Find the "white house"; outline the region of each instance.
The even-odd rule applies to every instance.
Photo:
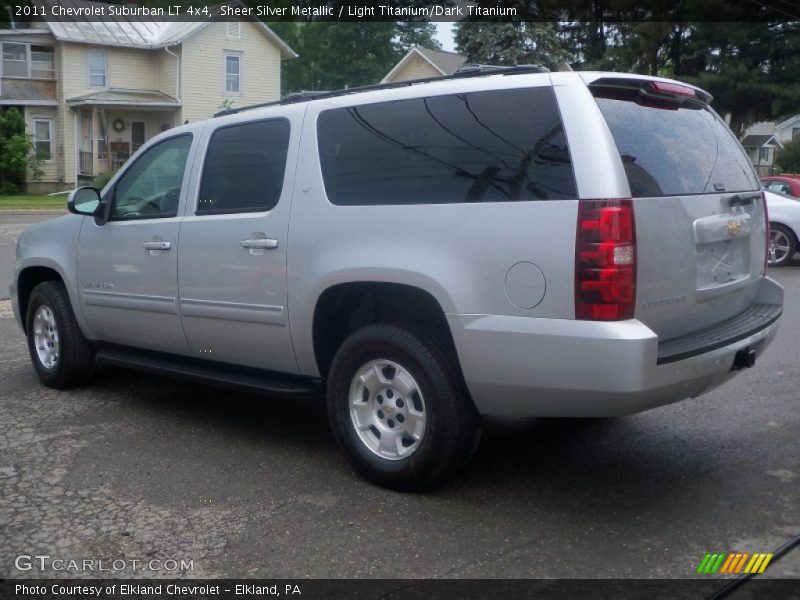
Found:
[[[772,175],[774,169],[776,153],[783,145],[773,134],[766,133],[764,134],[747,134],[741,141],[742,144],[756,170],[760,176]]]
[[[119,17],[117,21],[88,22],[44,20],[22,28],[0,29],[1,60],[0,65],[0,110],[14,106],[23,112],[28,132],[33,136],[45,176],[40,181],[27,183],[28,191],[50,191],[72,187],[99,174],[115,170],[148,139],[162,131],[182,123],[208,118],[225,106],[239,106],[279,99],[281,60],[298,56],[267,25],[257,20],[238,22],[138,22]],[[42,0],[65,7],[91,7],[94,3],[83,0]],[[211,13],[220,14],[218,5]]]
[[[784,145],[789,142],[800,137],[800,114],[798,114],[774,126],[774,134],[777,140],[779,140]]]

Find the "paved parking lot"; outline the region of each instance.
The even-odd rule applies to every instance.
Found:
[[[374,487],[354,475],[336,450],[320,402],[275,401],[117,370],[103,370],[93,386],[62,393],[40,387],[29,364],[22,335],[8,314],[8,302],[0,301],[0,543],[0,576],[53,576],[53,572],[15,570],[14,558],[21,554],[45,554],[66,559],[193,560],[193,569],[177,575],[200,577],[549,577],[562,578],[691,577],[705,551],[770,552],[800,531],[800,352],[800,266],[771,271],[786,288],[786,309],[777,341],[751,370],[709,395],[627,418],[589,421],[546,419],[488,421],[474,462],[459,480],[442,490],[422,495],[401,494]],[[769,576],[800,577],[800,549],[768,569]],[[103,575],[136,576],[176,575],[165,571],[149,572],[128,568]]]

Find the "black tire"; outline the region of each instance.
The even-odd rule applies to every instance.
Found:
[[[37,285],[32,292],[28,304],[26,318],[26,332],[29,351],[34,368],[39,379],[45,386],[58,389],[66,389],[87,383],[91,379],[95,362],[93,349],[84,337],[75,318],[67,293],[62,283],[57,281],[49,281]],[[58,356],[49,368],[42,362],[37,351],[35,337],[35,317],[41,306],[49,308],[54,318],[59,347]]]
[[[421,491],[440,485],[449,480],[463,468],[472,456],[479,440],[481,420],[444,346],[426,334],[403,325],[373,324],[358,330],[347,338],[334,357],[327,382],[327,403],[329,418],[335,437],[353,467],[365,478],[384,487],[405,491]],[[358,371],[377,359],[395,362],[412,376],[424,400],[425,425],[424,432],[410,456],[392,459],[384,458],[371,449],[359,435],[350,413],[350,387]]]
[[[772,236],[774,232],[778,232],[784,236],[788,244],[788,250],[785,255],[774,261],[769,262],[769,266],[783,266],[791,262],[797,250],[797,240],[793,231],[785,225],[778,223],[770,223],[770,235]]]

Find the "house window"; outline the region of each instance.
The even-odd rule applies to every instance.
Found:
[[[54,56],[54,48],[50,46],[30,45],[25,43],[7,42],[2,44],[2,76],[9,77],[44,79],[55,79]]]
[[[53,153],[52,140],[52,121],[44,119],[35,119],[33,123],[34,125],[34,141],[36,156],[43,161],[48,161],[52,160]]]
[[[771,148],[767,147],[761,147],[759,150],[759,164],[771,164]]]
[[[792,140],[799,138],[800,138],[800,127],[794,127],[792,130]]]
[[[54,51],[53,47],[35,45],[31,45],[30,49],[31,55],[31,78],[44,78],[51,79],[55,77],[54,56]]]
[[[106,53],[103,51],[88,51],[88,74],[89,86],[96,87],[107,87],[106,57]]]
[[[241,91],[241,57],[237,54],[225,54],[225,92],[231,94],[239,94]]]
[[[107,150],[106,139],[100,131],[100,134],[97,140],[97,156],[99,160],[105,160],[107,157]]]
[[[227,38],[241,38],[241,23],[234,21],[227,23]]]
[[[27,78],[29,75],[27,57],[27,45],[20,43],[2,43],[3,57],[3,67],[2,71],[4,77],[23,77]]]

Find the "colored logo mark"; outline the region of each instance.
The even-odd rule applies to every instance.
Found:
[[[696,573],[701,574],[759,574],[764,572],[773,557],[773,553],[706,553],[703,559],[697,569]]]

